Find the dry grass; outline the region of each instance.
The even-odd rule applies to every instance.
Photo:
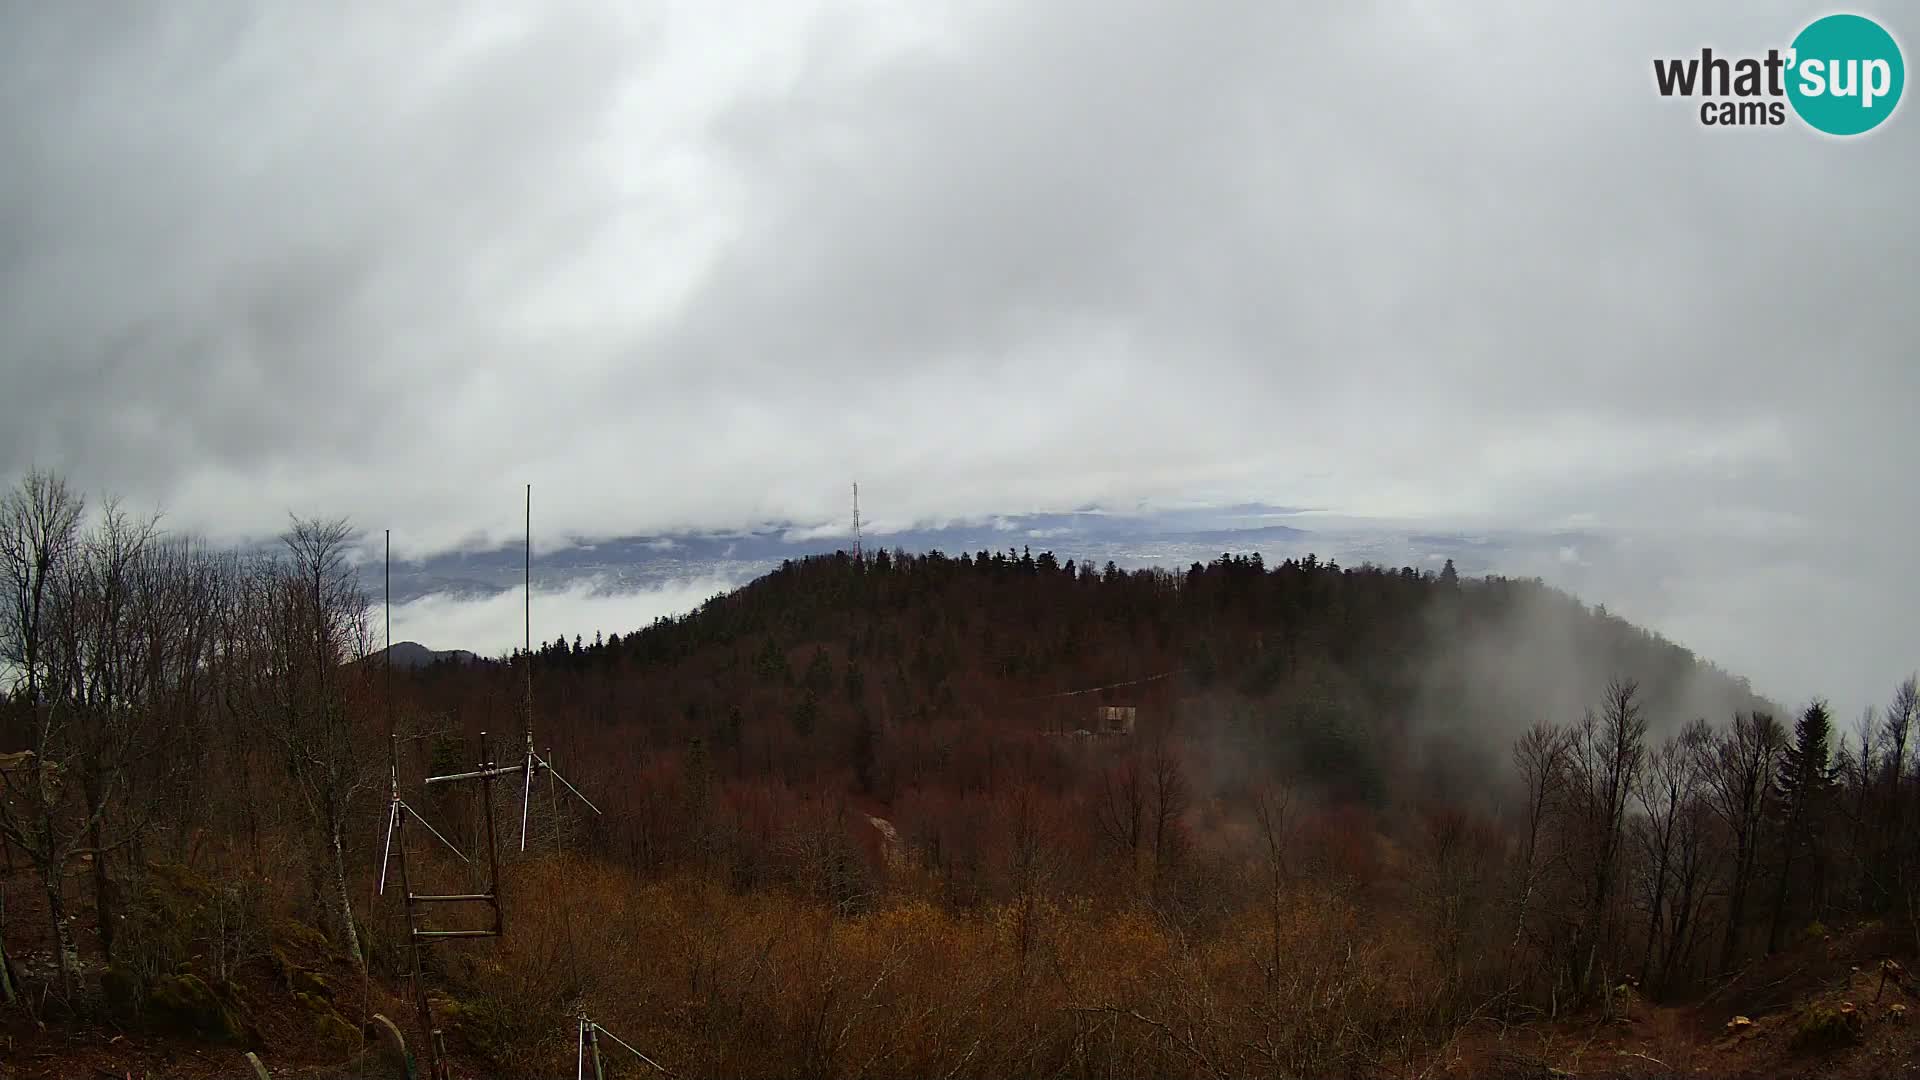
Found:
[[[1322,1075],[1390,1069],[1427,1053],[1452,1033],[1437,1012],[1422,945],[1367,925],[1361,913],[1334,893],[1296,895],[1285,909],[1277,951],[1269,912],[1245,912],[1202,940],[1188,937],[1141,905],[1041,898],[984,905],[965,912],[898,890],[874,910],[848,917],[789,890],[736,893],[694,875],[642,883],[600,865],[556,857],[520,863],[511,874],[513,925],[500,945],[467,950],[446,964],[449,1024],[461,1052],[507,1072],[537,1072],[570,1062],[578,1008],[681,1075],[984,1076],[1067,1072],[1196,1076],[1288,1073]]]

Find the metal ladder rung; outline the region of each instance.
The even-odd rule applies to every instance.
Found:
[[[414,938],[483,938],[500,936],[495,930],[412,930]]]
[[[433,902],[478,902],[482,901],[491,902],[497,898],[491,893],[475,893],[473,894],[413,894],[408,896],[407,900],[414,903]]]

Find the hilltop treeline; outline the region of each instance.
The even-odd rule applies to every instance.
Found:
[[[735,774],[772,773],[789,782],[816,779],[859,763],[850,747],[885,753],[897,739],[872,737],[927,730],[953,751],[1088,727],[1096,704],[1140,706],[1146,731],[1208,744],[1216,773],[1229,757],[1265,776],[1309,780],[1377,808],[1442,767],[1467,767],[1476,781],[1505,773],[1506,745],[1532,723],[1551,716],[1577,717],[1617,675],[1636,679],[1642,700],[1666,727],[1765,706],[1746,686],[1674,644],[1534,581],[1476,580],[1403,568],[1343,567],[1308,556],[1267,567],[1259,554],[1223,556],[1180,572],[1077,565],[1050,552],[986,551],[956,556],[881,552],[857,562],[843,552],[796,561],[691,613],[594,643],[561,638],[535,648],[533,674],[540,711],[627,747],[672,753],[698,740]],[[509,676],[456,666],[428,678],[467,711],[513,722]],[[915,761],[887,762],[855,779],[870,794],[876,784],[976,788],[988,780],[950,758],[937,770]],[[1065,697],[1058,692],[1110,686],[1111,691]],[[1463,777],[1431,775],[1424,782],[1452,784]]]
[[[288,917],[324,930],[342,958],[394,993],[406,968],[388,902],[366,906],[380,866],[390,728],[407,798],[467,851],[486,831],[472,790],[419,789],[422,774],[471,766],[487,730],[498,760],[515,761],[530,703],[537,742],[603,812],[595,816],[543,780],[531,809],[531,852],[506,851],[509,935],[495,946],[436,948],[427,969],[459,1051],[502,1067],[551,1068],[580,1006],[685,1073],[850,1075],[1147,1072],[1182,1075],[1365,1071],[1418,1061],[1472,1019],[1612,1009],[1620,981],[1677,1001],[1834,921],[1909,917],[1920,903],[1920,783],[1912,766],[1913,684],[1844,736],[1818,701],[1786,713],[1680,647],[1538,583],[1231,553],[1180,572],[1084,566],[1043,551],[835,554],[796,561],[687,615],[604,640],[558,639],[525,656],[387,672],[340,523],[295,522],[278,553],[242,556],[171,537],[114,509],[90,519],[58,479],[36,474],[7,497],[0,524],[9,689],[0,723],[7,864],[46,897],[39,928],[5,927],[11,954],[48,956],[41,1000],[86,1015],[108,971],[141,986],[187,967],[222,985],[273,965],[266,927]],[[187,918],[157,902],[156,866],[222,883]],[[415,845],[416,875],[476,885],[479,870]],[[1131,735],[1089,734],[1107,704],[1137,710]],[[496,789],[502,835],[518,833],[519,790]]]

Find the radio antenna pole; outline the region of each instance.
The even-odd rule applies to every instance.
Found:
[[[523,657],[525,685],[525,723],[523,802],[521,850],[525,852],[530,808],[531,787],[535,758],[533,727],[533,698],[531,672],[532,658],[530,624],[531,483],[526,485],[526,497],[523,575],[523,602],[524,632]]]
[[[531,582],[531,483],[526,486],[526,505],[523,574],[525,693],[525,731],[521,851],[526,851],[530,813],[532,780],[536,771],[544,770],[597,815],[601,813],[595,805],[552,767],[549,758],[542,758],[535,748],[533,725],[534,703],[532,684],[532,658],[530,620]]]

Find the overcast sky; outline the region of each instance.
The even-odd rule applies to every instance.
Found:
[[[1258,501],[1454,527],[1597,528],[1685,557],[1637,613],[1779,694],[1866,701],[1920,663],[1920,584],[1910,560],[1920,530],[1915,108],[1861,139],[1829,140],[1802,128],[1703,129],[1692,105],[1654,94],[1651,58],[1783,47],[1822,7],[1798,4],[1046,3],[209,3],[0,3],[0,479],[38,463],[222,537],[274,532],[289,512],[349,515],[416,554],[518,535],[521,483],[535,484],[541,532],[588,537],[842,516],[850,478],[879,522],[1102,505]],[[1889,5],[1889,29],[1920,42],[1920,16]]]

